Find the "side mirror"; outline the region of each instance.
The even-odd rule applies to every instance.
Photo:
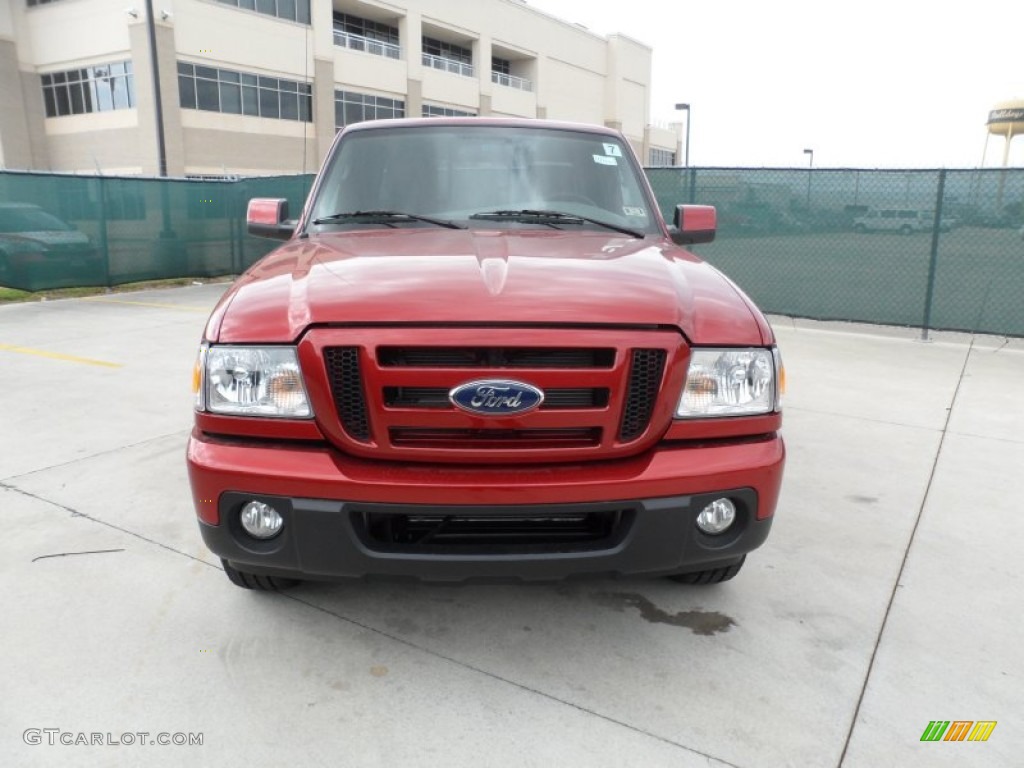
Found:
[[[290,239],[294,233],[296,222],[288,219],[288,203],[287,199],[255,198],[249,201],[247,209],[247,231],[251,235],[273,239],[286,240]]]
[[[670,237],[675,244],[682,245],[711,242],[715,239],[717,224],[717,214],[714,206],[698,205],[677,205],[674,214],[673,226],[669,228]]]

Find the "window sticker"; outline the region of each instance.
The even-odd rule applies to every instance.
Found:
[[[611,166],[617,166],[617,161],[615,157],[608,156],[604,155],[599,155],[595,154],[593,157],[594,162],[599,164]]]
[[[623,211],[626,216],[637,217],[643,217],[647,215],[645,209],[640,207],[624,206]]]
[[[622,157],[622,153],[620,147],[615,144],[604,143],[603,145],[605,152],[606,156],[617,157]]]

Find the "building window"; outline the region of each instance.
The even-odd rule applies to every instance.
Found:
[[[333,30],[335,45],[394,59],[400,59],[401,53],[398,28],[344,13],[334,13]]]
[[[511,74],[511,61],[497,57],[493,57],[491,78],[492,82],[496,84],[529,92],[533,90],[532,82],[528,79]]]
[[[310,24],[310,0],[216,0],[218,2],[267,15],[304,24]]]
[[[427,104],[422,104],[422,117],[475,117],[477,113],[437,105]]]
[[[466,48],[425,36],[422,39],[422,64],[429,67],[469,77],[475,76],[472,64],[472,51]]]
[[[312,106],[311,85],[290,80],[238,72],[178,62],[178,77],[181,108],[308,122],[311,122]]]
[[[348,125],[369,120],[399,118],[405,117],[405,101],[397,99],[345,91],[335,91],[335,118],[336,128],[340,129]]]
[[[354,35],[367,39],[390,44],[395,46],[399,45],[399,28],[344,13],[334,13],[334,29],[347,34]]]
[[[51,117],[126,109],[136,106],[132,66],[131,60],[112,63],[62,72],[48,73],[41,76],[46,117]]]
[[[422,40],[423,52],[435,56],[459,62],[465,64],[472,64],[472,54],[471,50],[460,46],[424,36]]]
[[[676,166],[676,155],[674,151],[655,148],[651,148],[649,152],[649,162],[651,166]]]

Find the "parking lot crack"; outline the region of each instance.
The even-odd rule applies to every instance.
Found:
[[[69,513],[73,517],[87,520],[128,535],[171,552],[178,554],[213,568],[220,569],[216,566],[202,559],[131,530],[100,519],[55,501],[8,484],[0,480],[0,490],[6,490],[27,497]],[[70,554],[82,554],[80,553],[66,553]]]
[[[79,555],[100,554],[121,552],[126,551],[122,548],[113,549],[95,550],[75,552],[65,552],[42,555],[32,558],[31,562],[35,562],[46,559]]]
[[[483,668],[452,657],[360,621],[348,617],[306,600],[294,594],[281,593],[281,596],[366,631],[372,632],[407,647],[471,672],[476,673],[524,692],[576,710],[582,713],[621,727],[635,733],[706,759],[710,768],[742,768],[737,765],[650,731],[560,697],[505,677]]]
[[[852,414],[805,408],[797,406],[787,405],[785,410],[796,412],[834,417],[839,418],[905,428],[930,432],[940,432],[944,431],[945,427],[942,428],[917,424],[911,424],[890,420],[873,418]]]
[[[967,349],[955,388],[948,407],[938,446],[936,450],[926,486],[904,553],[899,570],[895,578],[883,618],[877,634],[873,649],[839,760],[836,768],[843,767],[861,711],[866,693],[874,668],[878,653],[893,607],[898,589],[902,586],[903,577],[923,514],[929,499],[938,464],[942,454],[950,423],[975,343],[973,336],[971,342]]]
[[[3,484],[47,471],[66,467],[95,458],[131,449],[171,437],[188,435],[189,429],[181,429],[174,432],[149,438],[130,444],[115,447],[55,464],[8,476],[0,479],[0,487],[8,487]],[[12,486],[11,489],[18,490]]]

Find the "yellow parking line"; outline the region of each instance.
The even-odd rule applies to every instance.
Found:
[[[89,297],[87,297],[82,300],[93,302],[139,306],[178,310],[192,312],[199,312],[205,314],[209,314],[212,309],[198,306],[151,302],[132,301]]]
[[[96,366],[112,368],[119,368],[124,366],[121,364],[104,361],[31,348],[5,344],[0,343],[0,351],[5,351],[42,357],[58,360]]]

